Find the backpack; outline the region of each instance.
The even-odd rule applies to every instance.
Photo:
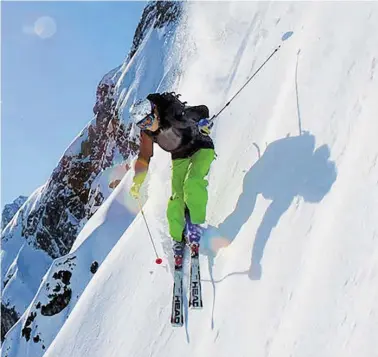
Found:
[[[188,106],[186,101],[182,102],[179,98],[182,94],[177,94],[174,92],[165,92],[161,94],[164,99],[172,105],[174,106],[176,112],[179,112],[187,120],[192,120],[198,122],[200,119],[209,118],[209,110],[206,105]]]

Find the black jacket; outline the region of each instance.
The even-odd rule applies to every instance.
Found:
[[[157,132],[146,130],[143,132],[150,137],[164,150],[171,153],[173,159],[180,159],[189,157],[199,150],[205,148],[214,149],[214,145],[212,139],[208,136],[204,136],[199,132],[197,124],[200,119],[209,117],[209,111],[206,105],[192,106],[186,106],[174,95],[170,93],[156,93],[146,96],[157,108],[160,120],[160,126]]]

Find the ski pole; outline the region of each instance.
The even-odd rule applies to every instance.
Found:
[[[271,54],[268,57],[261,65],[246,82],[230,100],[226,103],[222,109],[209,120],[211,122],[222,113],[225,108],[230,105],[230,104],[235,98],[246,86],[257,74],[265,65],[278,51],[281,47],[281,43],[279,46],[275,48]],[[287,32],[282,36],[281,40],[284,41],[288,39],[294,33],[292,32]]]
[[[137,198],[138,204],[144,220],[145,224],[147,228],[150,240],[156,256],[156,258],[155,262],[160,265],[162,263],[162,259],[159,257],[153,240],[152,235],[149,228],[144,212],[141,204],[139,198]]]

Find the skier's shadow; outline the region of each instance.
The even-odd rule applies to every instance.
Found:
[[[319,203],[329,191],[336,179],[337,174],[335,163],[329,160],[330,151],[327,145],[323,145],[315,150],[315,137],[309,133],[305,133],[299,136],[283,138],[268,145],[262,156],[251,168],[244,178],[242,194],[233,213],[217,228],[210,226],[204,238],[204,244],[207,249],[202,252],[209,257],[210,274],[212,275],[212,262],[214,258],[214,250],[210,249],[212,245],[211,238],[220,237],[227,240],[229,244],[234,240],[242,227],[248,220],[253,212],[258,194],[262,194],[264,198],[272,200],[257,231],[252,250],[251,266],[248,271],[231,274],[247,274],[253,280],[260,279],[262,274],[261,262],[266,244],[273,229],[278,223],[282,216],[296,197],[302,197],[305,202]]]

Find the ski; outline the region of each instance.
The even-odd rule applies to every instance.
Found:
[[[186,224],[185,233],[183,233],[183,238],[182,243],[178,242],[175,242],[173,247],[174,255],[174,278],[172,302],[171,322],[172,326],[183,326],[184,321],[183,308],[183,300],[184,296],[183,285],[183,259],[185,248],[185,242],[186,242],[190,252],[189,275],[189,299],[188,304],[190,309],[201,309],[203,306],[200,272],[199,253],[199,248],[200,232],[196,231],[194,226],[190,223],[190,219],[187,215],[186,220]],[[191,238],[195,238],[191,241],[189,234],[191,234]],[[189,231],[192,226],[193,232]]]
[[[184,321],[183,308],[183,272],[182,268],[175,268],[174,275],[173,294],[172,299],[172,303],[171,322],[172,326],[182,326]]]
[[[189,294],[189,307],[193,309],[201,309],[203,306],[202,296],[201,283],[200,275],[199,252],[199,244],[192,244],[190,248],[191,253],[190,264],[190,271]]]

